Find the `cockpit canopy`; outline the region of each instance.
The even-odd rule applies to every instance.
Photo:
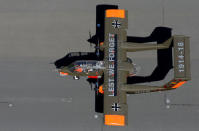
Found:
[[[77,72],[82,72],[87,73],[91,72],[95,71],[93,72],[98,72],[99,69],[105,69],[104,63],[103,61],[89,60],[79,60],[74,62],[68,66],[69,70],[72,72],[76,71]]]

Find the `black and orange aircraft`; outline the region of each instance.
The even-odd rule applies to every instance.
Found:
[[[60,75],[64,76],[71,75],[76,80],[80,78],[80,76],[88,76],[87,80],[90,84],[95,83],[95,111],[104,114],[104,124],[114,126],[123,126],[127,125],[127,115],[128,109],[127,105],[126,94],[134,94],[154,92],[165,91],[175,89],[179,87],[191,79],[190,68],[190,56],[189,37],[178,35],[171,36],[171,28],[165,27],[156,27],[150,36],[146,37],[141,37],[127,36],[128,18],[127,10],[119,9],[117,5],[98,5],[96,9],[96,34],[88,39],[88,42],[95,45],[95,52],[73,52],[68,54],[63,58],[56,60],[55,65],[58,69]],[[136,69],[131,59],[127,57],[127,52],[145,51],[146,50],[157,50],[157,66],[150,76],[136,76]],[[164,85],[159,86],[141,85],[136,83],[150,82],[163,80],[167,74],[172,68],[174,71],[174,78]]]

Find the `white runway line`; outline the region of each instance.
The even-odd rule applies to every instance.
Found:
[[[37,97],[4,97],[2,98],[1,96],[0,100],[0,104],[8,104],[10,108],[11,107],[14,106],[10,103],[70,103],[72,102],[72,98],[70,97],[59,98],[43,97],[35,98]]]

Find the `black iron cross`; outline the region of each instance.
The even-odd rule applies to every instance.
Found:
[[[119,111],[120,107],[118,103],[113,103],[112,108],[114,111]]]
[[[119,20],[115,20],[112,22],[112,26],[115,28],[120,28],[121,25],[122,24],[117,21]]]

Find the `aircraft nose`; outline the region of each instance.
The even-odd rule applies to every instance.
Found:
[[[93,42],[92,38],[91,38],[87,40],[89,43],[93,43]]]

